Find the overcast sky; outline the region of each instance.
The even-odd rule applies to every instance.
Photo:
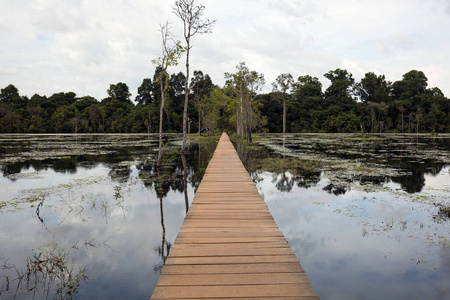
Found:
[[[346,68],[358,82],[368,71],[386,75],[388,81],[400,80],[403,74],[413,69],[424,71],[430,87],[438,86],[448,98],[450,91],[450,0],[296,0],[226,0],[200,0],[206,7],[204,17],[217,20],[212,34],[194,36],[192,40],[191,70],[200,70],[210,75],[214,83],[223,86],[225,72],[234,72],[237,64],[244,60],[250,68],[266,75],[266,91],[271,91],[271,84],[279,74],[289,72],[295,77],[308,74],[319,78],[326,88],[329,81],[323,77],[324,73],[337,68]],[[14,83],[21,95],[31,96],[35,93],[49,96],[57,92],[73,91],[79,96],[91,95],[100,100],[107,96],[106,91],[112,83],[124,82],[129,86],[133,100],[143,79],[153,77],[155,66],[150,61],[161,54],[159,24],[169,20],[176,39],[183,39],[181,22],[172,12],[172,1],[136,0],[0,0],[0,89]],[[179,66],[171,69],[170,74],[184,70],[184,56]]]

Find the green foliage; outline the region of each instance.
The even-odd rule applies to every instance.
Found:
[[[383,76],[369,72],[356,84],[352,74],[345,70],[338,69],[324,74],[332,83],[324,92],[318,78],[307,75],[301,76],[284,95],[286,103],[286,132],[350,132],[373,133],[391,132],[406,133],[431,132],[438,133],[450,132],[450,102],[438,87],[428,88],[425,73],[413,70],[403,75],[402,79],[391,84]],[[157,66],[153,77],[144,79],[137,92],[136,104],[131,101],[131,94],[127,85],[121,82],[109,86],[106,97],[100,101],[90,96],[77,97],[74,92],[59,92],[48,97],[35,94],[30,98],[21,95],[16,87],[10,84],[0,90],[0,133],[147,133],[158,132],[159,112],[161,97],[161,67]],[[191,91],[189,97],[192,104],[188,109],[190,132],[198,132],[200,127],[209,134],[219,134],[223,131],[236,132],[239,119],[241,127],[257,132],[283,132],[283,94],[281,90],[264,94],[259,93],[263,79],[262,74],[250,70],[244,63],[237,65],[236,73],[226,73],[227,84],[223,87],[215,86],[209,76],[196,70],[190,83]],[[182,132],[182,127],[185,75],[181,72],[173,75],[165,74],[163,81],[168,83],[166,87],[163,121],[164,132]],[[249,132],[241,132],[243,136]]]
[[[331,81],[331,85],[327,89],[325,92],[325,98],[333,100],[341,101],[351,97],[350,92],[354,83],[353,75],[346,70],[338,69],[329,72],[323,75]]]
[[[356,93],[364,103],[373,102],[379,103],[382,102],[389,102],[390,92],[391,94],[392,84],[389,82],[387,82],[384,75],[377,76],[374,72],[365,73],[365,77],[361,79],[361,82],[356,85]]]

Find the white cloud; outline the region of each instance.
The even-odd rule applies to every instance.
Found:
[[[245,61],[249,67],[265,75],[268,91],[272,82],[281,73],[290,72],[295,77],[307,74],[318,77],[325,85],[329,84],[322,74],[337,68],[346,68],[358,78],[371,71],[382,73],[391,81],[399,80],[403,74],[412,69],[423,70],[429,79],[429,85],[439,87],[450,96],[449,69],[450,34],[448,33],[450,4],[448,0],[434,0],[425,2],[416,0],[380,1],[361,0],[356,2],[348,0],[332,1],[280,1],[232,0],[224,2],[204,0],[205,17],[218,20],[211,35],[195,36],[192,41],[191,71],[200,69],[211,76],[215,83],[222,85],[224,72],[233,72],[240,61]],[[143,78],[153,76],[154,68],[150,60],[160,55],[159,23],[170,20],[177,39],[183,40],[181,23],[171,11],[171,3],[143,0],[131,1],[117,0],[68,1],[48,0],[0,0],[0,10],[9,12],[0,21],[0,88],[12,83],[19,88],[20,93],[30,96],[35,92],[48,95],[63,91],[75,91],[79,96],[91,95],[99,99],[105,97],[110,83],[127,82],[134,97]],[[172,72],[184,71],[184,56],[178,66]]]

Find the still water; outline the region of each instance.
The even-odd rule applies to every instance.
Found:
[[[2,135],[0,139],[0,165],[3,175],[0,180],[0,299],[149,299],[156,284],[161,270],[215,147],[216,141],[192,143],[185,157],[179,156],[180,135],[166,135],[162,169],[158,172],[156,166],[157,137],[152,135]],[[269,135],[258,138],[255,146],[249,147],[236,143],[238,151],[277,223],[302,264],[321,299],[450,299],[450,137],[384,136],[361,140],[351,135]]]

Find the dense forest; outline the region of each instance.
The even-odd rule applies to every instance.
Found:
[[[332,70],[324,75],[331,83],[324,91],[318,78],[307,75],[301,76],[296,80],[289,74],[281,74],[272,85],[274,89],[269,93],[260,93],[265,83],[263,74],[249,70],[245,63],[239,63],[234,73],[225,73],[226,84],[223,88],[215,85],[209,76],[200,71],[194,71],[189,83],[190,87],[188,121],[189,132],[236,132],[242,136],[251,137],[251,132],[352,132],[375,133],[393,132],[406,133],[433,132],[450,132],[450,102],[437,87],[429,88],[426,75],[421,71],[413,70],[403,75],[402,79],[391,83],[384,76],[369,72],[357,83],[351,73],[343,69]],[[5,133],[137,133],[158,132],[161,93],[160,82],[161,69],[157,67],[152,78],[144,78],[133,99],[126,83],[111,84],[107,90],[107,97],[99,100],[89,96],[78,97],[74,92],[59,92],[48,97],[36,94],[31,97],[21,96],[17,88],[11,84],[1,89],[0,100],[0,132]],[[169,76],[165,94],[163,121],[163,132],[182,132],[184,97],[186,77],[182,72]]]

